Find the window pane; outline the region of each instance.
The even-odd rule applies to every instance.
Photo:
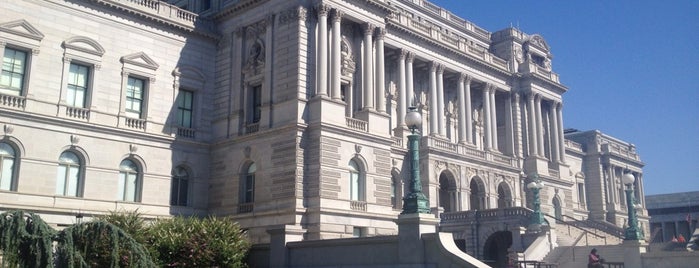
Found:
[[[79,174],[79,168],[75,166],[71,166],[69,170],[67,184],[67,189],[65,193],[66,196],[77,196],[78,192]]]
[[[136,175],[134,174],[128,174],[126,178],[125,193],[124,201],[130,201],[132,202],[137,200],[135,200],[136,194],[136,182],[137,184]]]
[[[3,59],[2,69],[0,77],[0,85],[16,91],[19,93],[22,87],[25,70],[26,60],[27,55],[25,52],[9,48],[5,48]]]
[[[130,160],[123,160],[120,165],[120,169],[126,171],[138,172],[138,168],[134,162]]]
[[[11,190],[13,175],[13,169],[14,159],[10,158],[3,158],[2,161],[2,166],[0,181],[0,189],[5,190]]]
[[[171,205],[178,205],[178,201],[179,185],[179,179],[175,177],[175,178],[172,179],[171,184]]]
[[[118,187],[117,196],[117,200],[126,200],[125,196],[125,192],[126,178],[127,174],[124,172],[120,172],[119,176]]]
[[[357,173],[351,172],[350,175],[351,196],[351,200],[359,200],[359,174]]]
[[[186,206],[187,205],[188,189],[188,180],[180,180],[179,195],[178,202],[179,200],[178,205],[182,206]]]
[[[13,157],[15,156],[15,152],[14,150],[9,144],[5,143],[0,143],[0,156],[6,156]]]
[[[65,192],[66,172],[67,167],[63,165],[59,165],[58,168],[56,182],[56,189],[55,193],[58,195],[64,195]]]

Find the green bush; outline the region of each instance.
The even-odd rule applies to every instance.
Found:
[[[162,266],[175,267],[245,267],[244,259],[250,246],[244,234],[236,223],[229,219],[210,217],[202,219],[193,217],[175,217],[168,219],[160,219],[147,229],[148,243],[152,255],[157,258]]]

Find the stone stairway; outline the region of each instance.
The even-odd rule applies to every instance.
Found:
[[[544,262],[557,264],[560,267],[587,267],[589,253],[594,248],[598,249],[598,254],[607,262],[624,262],[624,247],[617,245],[604,245],[602,246],[564,246],[558,247],[547,256],[544,260]],[[555,260],[550,260],[549,256],[558,258]]]

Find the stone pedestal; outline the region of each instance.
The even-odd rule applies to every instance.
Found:
[[[421,240],[422,234],[431,233],[436,233],[437,227],[439,220],[432,214],[422,214],[414,213],[412,214],[401,214],[396,221],[398,228],[398,236],[399,240],[398,251],[400,262],[406,264],[412,263],[413,264],[424,263],[425,259],[424,252],[424,242]]]
[[[313,97],[309,102],[309,107],[308,118],[310,123],[322,122],[325,124],[329,124],[343,126],[347,125],[346,121],[345,116],[337,116],[345,114],[345,103],[341,101],[337,100],[331,100],[328,96],[322,95]]]
[[[624,249],[624,267],[642,267],[642,263],[641,256],[642,253],[646,253],[647,243],[642,240],[623,240],[622,246]]]
[[[288,254],[286,246],[286,243],[291,242],[302,241],[305,231],[300,226],[292,225],[282,225],[274,227],[268,229],[267,232],[270,236],[270,257],[269,261],[270,267],[287,267],[288,261]]]
[[[388,137],[390,137],[390,127],[389,122],[390,116],[383,112],[378,112],[374,110],[366,109],[356,113],[355,118],[368,122],[368,131],[373,134]]]
[[[526,170],[527,174],[530,174],[535,172],[538,174],[549,174],[548,167],[548,160],[542,157],[536,156],[530,156],[525,159],[524,164],[524,169]]]

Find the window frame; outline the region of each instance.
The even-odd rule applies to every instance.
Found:
[[[9,84],[7,85],[0,83],[0,93],[7,95],[20,96],[24,96],[25,94],[29,69],[30,57],[30,53],[31,54],[28,50],[13,46],[5,46],[3,49],[3,59],[2,66],[0,69],[0,82],[2,81],[2,77],[7,73],[9,73]],[[18,73],[21,77],[19,82],[20,84],[18,88],[12,87],[12,82],[15,74],[17,74],[14,70],[16,68],[12,68],[13,70],[6,70],[5,67],[6,53],[9,51],[14,51],[15,56],[18,53],[23,53],[24,55],[23,61],[21,67],[21,73]],[[12,67],[17,57],[12,57],[13,63]]]
[[[249,90],[249,97],[248,106],[246,110],[248,114],[248,121],[247,119],[248,124],[256,124],[260,123],[262,116],[262,84],[257,84],[253,85],[250,85]]]
[[[75,107],[84,109],[89,107],[89,102],[91,94],[92,85],[94,69],[94,65],[86,64],[79,61],[72,61],[68,63],[68,76],[66,84],[66,92],[64,100],[67,106]],[[73,66],[82,67],[86,69],[87,73],[85,77],[83,92],[82,101],[81,105],[76,105],[74,99],[72,104],[69,99],[71,91],[75,91],[70,87],[77,87],[77,85],[71,84],[71,78]],[[74,97],[77,94],[73,94]]]
[[[170,203],[171,206],[182,206],[184,207],[189,206],[190,187],[191,175],[190,169],[182,165],[176,167],[173,171],[171,180]],[[182,189],[182,185],[186,186],[183,193]],[[178,172],[183,170],[184,174]]]
[[[72,150],[67,150],[62,152],[59,156],[58,163],[58,171],[56,180],[56,195],[71,197],[83,197],[84,173],[84,166],[85,161],[81,154]],[[72,168],[78,169],[77,170],[74,195],[67,194],[69,182],[68,182],[71,169]],[[77,160],[77,164],[65,162],[62,162],[63,155],[68,153],[73,154]],[[59,181],[61,178],[63,181],[63,190],[59,194]],[[61,173],[61,167],[66,167],[62,175]]]
[[[19,166],[21,157],[21,153],[19,148],[15,144],[8,142],[0,141],[0,146],[3,144],[7,145],[12,151],[12,159],[9,182],[9,188],[5,189],[2,185],[5,180],[4,176],[6,167],[5,162],[6,155],[0,153],[0,191],[12,191],[16,192],[18,183]]]
[[[349,182],[349,199],[352,201],[366,201],[366,173],[360,161],[356,159],[352,159],[348,164]],[[354,167],[351,165],[354,164]]]
[[[131,75],[127,75],[127,82],[125,90],[125,112],[129,115],[136,118],[144,119],[144,109],[148,82],[147,84],[146,79],[137,76]],[[140,88],[140,98],[130,97],[129,92],[133,86],[131,85],[131,81],[136,81],[141,82]],[[138,100],[138,110],[133,110],[134,100]]]
[[[195,128],[194,124],[195,120],[194,121],[195,97],[195,91],[186,89],[179,88],[176,100],[176,111],[176,122],[177,126],[190,129]],[[189,108],[182,106],[183,93],[189,95]],[[189,120],[188,124],[185,124],[183,114],[189,112]]]
[[[142,194],[143,168],[141,164],[136,160],[132,158],[126,158],[121,161],[119,165],[119,173],[118,182],[117,199],[118,201],[140,203]],[[132,200],[128,200],[127,195],[129,193],[128,189],[129,179],[130,179],[129,175],[134,175],[133,190],[134,194]],[[131,162],[135,168],[135,171],[122,168],[126,161]]]
[[[239,202],[242,204],[249,204],[255,202],[255,188],[256,180],[257,166],[255,162],[252,162],[246,165],[245,171],[241,176],[240,198]]]

